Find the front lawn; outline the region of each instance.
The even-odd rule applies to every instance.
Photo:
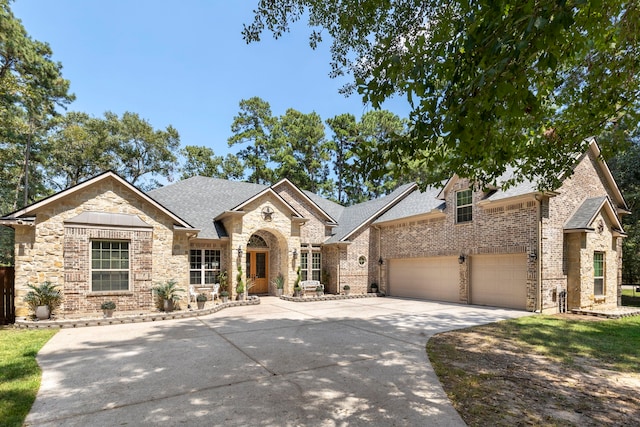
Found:
[[[427,352],[444,389],[465,422],[471,426],[498,425],[629,425],[637,422],[640,404],[640,350],[640,316],[609,320],[585,316],[566,315],[550,316],[535,315],[436,335],[427,343]]]
[[[14,426],[18,427],[23,425],[24,420],[34,401],[40,385],[41,377],[41,370],[37,364],[35,358],[37,353],[41,348],[57,331],[53,330],[24,330],[9,328],[0,328],[0,424],[7,427]]]

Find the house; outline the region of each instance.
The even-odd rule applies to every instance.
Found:
[[[420,191],[414,183],[401,186],[386,196],[347,208],[299,188],[286,179],[269,186],[197,176],[145,193],[110,171],[0,218],[0,223],[15,228],[15,280],[17,316],[28,315],[22,299],[29,284],[48,280],[61,285],[64,295],[61,315],[97,312],[103,300],[115,300],[120,311],[152,309],[152,285],[175,278],[185,289],[188,283],[200,288],[213,285],[226,270],[233,298],[238,268],[243,276],[254,280],[250,293],[275,295],[273,280],[280,272],[285,276],[285,293],[291,294],[299,266],[302,279],[320,280],[328,293],[340,294],[348,283],[352,293],[366,293],[374,282],[388,295],[550,312],[561,310],[616,307],[620,302],[623,231],[620,218],[629,210],[594,140],[576,164],[573,174],[555,192],[539,192],[532,182],[524,182],[507,190],[475,188],[468,180],[454,176],[440,187]]]

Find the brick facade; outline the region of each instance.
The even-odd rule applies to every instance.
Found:
[[[279,273],[285,276],[285,294],[291,294],[302,252],[307,253],[310,265],[312,253],[321,253],[321,279],[327,293],[342,293],[345,285],[350,285],[352,294],[370,292],[371,283],[377,283],[381,292],[389,290],[389,265],[391,260],[462,256],[457,275],[459,294],[456,302],[473,303],[474,258],[479,263],[485,254],[522,254],[516,258],[526,271],[526,310],[557,312],[559,292],[567,290],[569,308],[611,307],[620,303],[620,283],[622,259],[621,238],[608,216],[600,212],[592,222],[601,225],[594,231],[568,233],[563,227],[586,199],[608,195],[613,202],[622,198],[613,187],[595,152],[590,149],[577,165],[574,172],[555,193],[530,191],[492,199],[493,192],[475,188],[468,180],[455,177],[441,191],[444,210],[425,208],[422,213],[379,221],[382,210],[351,232],[342,240],[327,244],[339,219],[330,217],[302,192],[286,180],[264,190],[238,207],[230,207],[216,218],[227,234],[215,239],[201,239],[187,226],[175,227],[180,220],[126,183],[108,177],[36,207],[28,216],[35,216],[35,222],[15,223],[17,315],[27,315],[22,299],[27,291],[26,284],[48,280],[62,286],[65,298],[60,312],[67,315],[99,311],[100,304],[107,299],[114,300],[121,311],[145,310],[153,307],[151,286],[174,278],[186,290],[189,280],[189,249],[220,249],[220,270],[227,272],[230,296],[235,297],[237,265],[245,274],[247,253],[259,249],[249,246],[252,236],[259,236],[268,246],[259,250],[268,252],[267,274],[269,295],[276,293],[273,281]],[[90,243],[96,239],[128,241],[130,245],[130,286],[126,292],[91,292]],[[70,220],[84,212],[94,212],[135,215],[145,224],[141,227],[75,224]],[[456,191],[472,188],[472,221],[456,222]],[[604,295],[594,295],[593,257],[596,251],[605,255]]]

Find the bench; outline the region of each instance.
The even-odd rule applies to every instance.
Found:
[[[311,292],[309,293],[315,294],[317,286],[321,286],[324,293],[324,285],[323,285],[317,280],[305,280],[300,282],[300,285],[303,296],[307,292]]]

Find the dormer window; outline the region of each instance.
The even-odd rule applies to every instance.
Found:
[[[467,189],[456,192],[456,223],[460,223],[472,221],[472,189]]]

